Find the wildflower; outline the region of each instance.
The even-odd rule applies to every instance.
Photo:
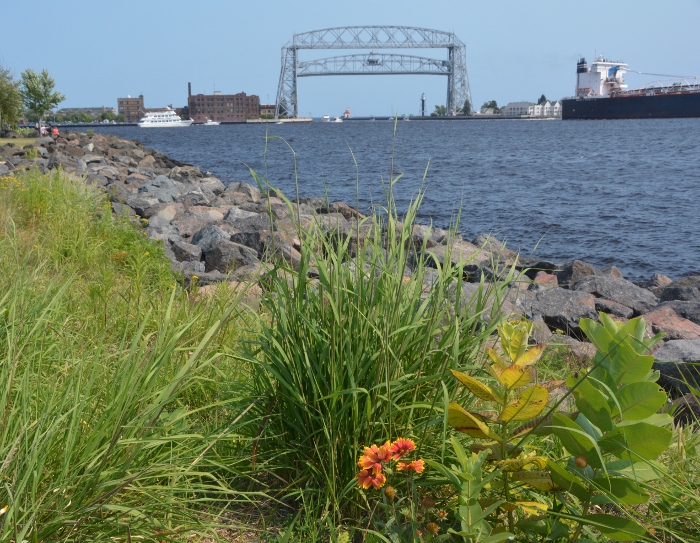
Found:
[[[416,449],[415,444],[411,439],[399,438],[390,446],[390,450],[392,454],[392,459],[398,460],[404,455]]]
[[[399,471],[408,471],[412,470],[419,474],[424,471],[424,464],[423,460],[418,460],[412,461],[407,463],[399,462],[396,469]]]
[[[431,522],[426,525],[426,529],[430,534],[435,535],[439,532],[440,528],[436,523],[432,522]]]
[[[0,516],[4,515],[7,511],[9,509],[9,505],[5,505],[1,510],[0,508]]]
[[[396,492],[395,488],[391,486],[387,486],[384,490],[385,495],[389,500],[393,500],[396,496]]]
[[[148,256],[150,254],[147,250],[145,253],[145,256]]]
[[[380,471],[372,469],[373,470],[364,469],[357,474],[358,483],[361,488],[366,489],[373,487],[376,489],[380,489],[386,482],[386,476]]]
[[[447,512],[444,510],[442,509],[437,512],[437,514],[438,518],[443,519],[447,517]]]
[[[382,467],[382,463],[388,462],[391,458],[390,444],[388,440],[384,445],[378,446],[373,444],[371,447],[365,447],[364,453],[360,458],[357,465],[361,468],[365,470],[375,469],[380,471]]]
[[[433,508],[435,505],[435,501],[433,498],[429,497],[424,497],[421,501],[421,506],[427,509]]]

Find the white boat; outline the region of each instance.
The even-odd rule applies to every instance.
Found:
[[[221,122],[213,121],[207,117],[202,125],[205,126],[219,126]]]
[[[174,108],[166,107],[165,111],[151,112],[146,113],[144,117],[138,121],[137,125],[142,128],[155,127],[180,127],[189,126],[193,123],[192,119],[183,120],[176,114]]]
[[[322,121],[326,122],[330,122],[330,116],[326,114],[327,115],[323,115],[322,120]]]
[[[335,117],[333,121],[331,122],[338,123],[340,123],[344,121],[339,117]]]

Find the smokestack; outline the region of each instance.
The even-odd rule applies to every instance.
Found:
[[[191,95],[191,82],[188,82],[188,97],[192,96]]]

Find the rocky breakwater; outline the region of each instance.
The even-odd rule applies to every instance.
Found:
[[[33,145],[22,148],[10,144],[0,148],[0,175],[35,168],[47,173],[57,168],[105,191],[115,214],[125,214],[141,224],[150,238],[161,240],[174,268],[188,280],[195,274],[202,286],[222,281],[255,281],[273,259],[283,259],[295,266],[300,260],[299,230],[316,224],[324,231],[351,238],[351,246],[358,247],[367,231],[356,227],[363,215],[343,202],[330,203],[320,198],[304,198],[290,209],[274,190],[268,193],[242,180],[224,185],[220,180],[194,166],[180,162],[140,144],[108,135],[66,132],[57,138],[39,138]],[[504,315],[520,314],[535,321],[537,340],[564,343],[577,355],[591,356],[594,348],[584,340],[579,324],[581,318],[597,319],[600,311],[622,320],[643,316],[654,333],[665,332],[666,340],[654,353],[664,386],[675,396],[688,393],[687,381],[700,383],[700,373],[693,364],[700,363],[700,273],[674,280],[657,274],[642,284],[626,280],[616,267],[601,269],[580,260],[560,263],[520,257],[491,236],[481,235],[470,242],[449,236],[445,230],[417,225],[414,229],[415,247],[422,247],[423,237],[428,236],[425,250],[438,262],[469,260],[465,269],[464,302],[468,304],[480,278],[490,281],[509,265],[524,272],[495,310]]]

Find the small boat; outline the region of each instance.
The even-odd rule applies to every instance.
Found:
[[[205,122],[201,125],[206,126],[219,126],[221,122],[213,121],[209,118],[205,118]]]
[[[190,119],[185,120],[180,118],[172,108],[166,107],[165,111],[153,112],[147,112],[144,117],[139,120],[137,124],[138,127],[146,128],[153,127],[160,127],[164,128],[169,127],[181,127],[190,126],[194,121]]]
[[[407,116],[404,116],[403,120],[405,121],[409,121],[411,119]]]
[[[322,120],[322,121],[326,122],[330,122],[330,116],[326,114],[327,115],[323,115]]]
[[[344,121],[339,117],[335,117],[333,121],[331,122],[338,123],[340,123]]]

